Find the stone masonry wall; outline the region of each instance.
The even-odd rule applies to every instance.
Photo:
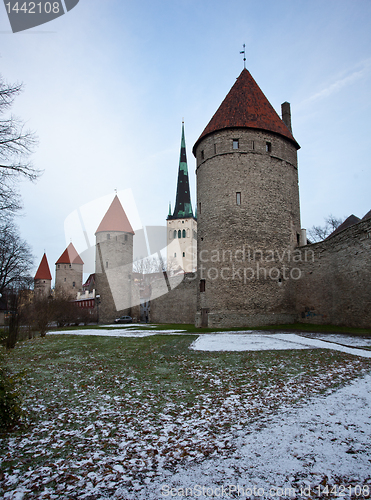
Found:
[[[200,317],[206,314],[209,326],[251,326],[262,322],[268,324],[295,320],[295,300],[293,282],[283,278],[283,265],[291,265],[280,257],[297,247],[300,233],[300,215],[296,147],[292,142],[273,133],[249,129],[228,129],[208,135],[198,144],[196,152],[197,163],[198,231],[198,312],[196,324],[206,323]],[[238,140],[238,148],[234,148],[234,140]]]
[[[169,278],[169,285],[172,289],[150,302],[150,321],[153,323],[173,323],[194,324],[196,311],[196,301],[197,297],[196,288],[197,284],[196,273],[187,273],[178,285],[179,277]]]
[[[59,291],[68,296],[72,298],[76,298],[77,292],[82,291],[83,265],[81,264],[56,264],[55,283],[55,288],[57,292]]]
[[[308,258],[299,264],[303,275],[296,283],[296,307],[300,322],[307,323],[340,325],[365,328],[371,328],[371,220],[366,220],[348,228],[322,242],[307,246],[307,249],[313,251],[314,255],[307,254]]]
[[[118,317],[131,314],[132,298],[132,273],[133,251],[133,235],[130,233],[116,232],[100,232],[96,234],[96,268],[95,272],[96,292],[100,296],[99,317],[99,322],[111,322]]]

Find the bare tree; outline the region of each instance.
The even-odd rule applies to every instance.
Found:
[[[21,208],[20,198],[16,190],[16,181],[20,178],[26,178],[33,181],[39,177],[41,172],[33,167],[29,157],[37,143],[36,135],[29,130],[26,130],[23,122],[13,115],[5,116],[11,107],[15,99],[21,92],[23,88],[22,84],[17,84],[11,85],[6,83],[0,75],[0,210],[10,213],[14,213]]]
[[[323,240],[329,236],[334,230],[342,224],[343,219],[337,218],[331,214],[325,218],[325,226],[313,226],[308,230],[308,234],[310,241],[314,242],[318,242]]]
[[[147,257],[143,259],[137,260],[133,262],[133,271],[140,274],[145,275],[161,272],[166,268],[166,266],[160,253],[158,256],[153,256]]]
[[[33,265],[33,257],[29,246],[19,235],[17,228],[12,220],[9,219],[0,225],[0,293],[10,289],[20,289],[28,279]]]

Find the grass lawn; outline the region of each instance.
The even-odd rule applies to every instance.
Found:
[[[162,474],[163,469],[173,471],[179,465],[203,461],[209,457],[227,455],[233,448],[233,435],[254,421],[265,422],[282,408],[303,402],[312,395],[334,391],[340,385],[371,370],[371,361],[335,351],[316,349],[250,352],[199,352],[188,349],[195,335],[168,335],[128,338],[63,335],[52,335],[19,343],[8,358],[8,364],[13,371],[27,370],[23,386],[25,407],[30,411],[28,427],[2,436],[0,454],[0,495],[23,490],[29,499],[70,499],[85,498],[84,493],[98,490],[109,497],[116,491],[118,483],[133,492]]]

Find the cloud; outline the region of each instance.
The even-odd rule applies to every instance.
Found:
[[[326,98],[346,87],[352,84],[359,79],[364,78],[369,71],[371,66],[371,59],[362,62],[362,69],[353,72],[349,75],[345,77],[339,79],[325,88],[306,99],[302,104],[308,104],[314,101]]]

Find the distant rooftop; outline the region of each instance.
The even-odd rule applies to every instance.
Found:
[[[52,278],[50,270],[45,252],[44,254],[41,261],[35,276],[34,279],[37,280],[52,280]]]
[[[359,222],[360,222],[361,219],[360,219],[356,216],[352,214],[327,237],[328,238],[353,225]]]
[[[96,234],[100,232],[108,232],[112,231],[123,232],[134,234],[134,232],[125,212],[117,195],[116,195],[113,200],[110,206],[102,220],[96,232]]]
[[[70,243],[66,249],[57,261],[56,264],[84,264],[82,260],[72,243]]]

